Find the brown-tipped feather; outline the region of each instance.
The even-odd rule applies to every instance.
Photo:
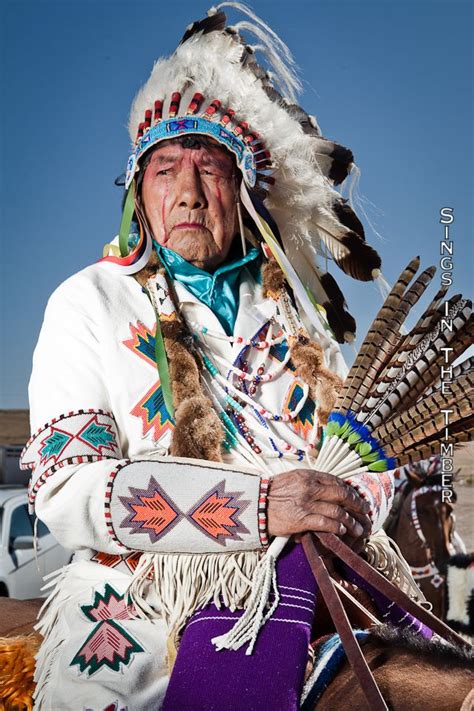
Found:
[[[433,268],[430,268],[421,273],[400,299],[391,317],[386,320],[384,325],[382,318],[378,337],[373,339],[376,346],[373,351],[373,357],[366,370],[367,376],[361,380],[358,390],[354,397],[351,407],[353,411],[358,412],[362,409],[367,395],[380,380],[382,374],[387,365],[397,352],[403,339],[400,330],[410,310],[424,292],[433,276]],[[369,410],[377,403],[375,397]],[[385,388],[382,382],[380,389]],[[396,382],[392,387],[394,389]]]
[[[345,199],[341,199],[340,201],[336,201],[333,206],[333,210],[342,224],[356,234],[362,239],[365,240],[365,233],[363,225],[353,210]]]
[[[456,338],[457,330],[463,327],[471,314],[471,303],[462,299],[456,299],[454,304],[448,303],[453,327],[452,331],[442,329],[442,319],[433,316],[434,326],[413,348],[409,346],[402,350],[399,344],[396,352],[387,366],[379,375],[373,393],[359,410],[358,420],[366,423],[372,430],[391,416],[391,411],[396,411],[401,400],[405,408],[405,398],[410,396],[412,389],[419,385],[420,378],[425,385],[418,390],[420,394],[435,381],[439,374],[439,370],[434,366],[433,362],[443,347],[448,347],[452,340]],[[407,301],[403,300],[399,308],[404,311]]]
[[[400,439],[396,432],[390,434],[391,441],[382,440],[384,444],[385,451],[391,456],[396,456],[401,453],[407,448],[413,447],[419,443],[434,437],[438,432],[442,432],[446,426],[446,413],[440,410],[450,409],[449,421],[452,425],[461,420],[469,418],[472,414],[474,399],[472,391],[456,402],[450,401],[447,403],[438,397],[438,393],[429,396],[433,404],[433,414],[424,421],[421,413],[417,420],[416,413],[413,415],[414,421],[421,422],[416,427],[408,431],[404,431],[403,437]]]
[[[357,356],[350,370],[345,382],[344,393],[339,397],[335,407],[335,411],[346,411],[351,407],[359,388],[366,378],[370,364],[381,343],[380,331],[386,327],[386,323],[396,315],[399,304],[404,292],[418,269],[420,261],[418,256],[407,265],[394,284],[390,292],[375,318],[360,348]],[[369,389],[374,381],[373,376],[368,383]]]
[[[328,249],[337,265],[347,274],[353,278],[362,281],[372,281],[377,275],[381,266],[381,260],[379,254],[358,235],[346,228],[334,215],[330,221],[326,215],[324,220],[320,219],[323,210],[319,210],[314,222],[320,238]]]
[[[198,33],[206,34],[213,31],[221,31],[225,29],[227,19],[225,13],[221,12],[217,12],[200,20],[193,22],[186,30],[181,40],[180,44],[186,42],[189,38]]]
[[[326,298],[320,301],[320,297],[315,293],[318,302],[322,304],[326,311],[329,324],[338,342],[343,343],[349,340],[348,334],[355,338],[356,328],[356,323],[354,318],[347,310],[347,305],[343,294],[333,276],[327,272],[320,275],[320,282],[321,288]]]
[[[406,464],[416,462],[440,454],[440,443],[437,435],[431,440],[420,443],[415,447],[407,449],[396,457],[398,465],[402,466]],[[458,432],[454,427],[449,433],[449,443],[455,445],[473,441],[474,437],[474,416],[467,421],[461,423],[461,428]]]

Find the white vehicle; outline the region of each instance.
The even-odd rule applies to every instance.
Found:
[[[59,568],[70,561],[72,553],[61,546],[49,531],[43,522],[38,521],[37,530],[37,554],[35,558],[33,531],[33,517],[28,514],[27,493],[25,487],[0,486],[0,595],[20,599],[26,599],[42,596],[40,589],[43,584],[43,576]]]

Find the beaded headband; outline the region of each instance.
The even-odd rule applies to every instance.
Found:
[[[162,118],[163,108],[163,100],[155,100],[153,110],[149,108],[145,110],[144,121],[139,124],[134,150],[127,162],[125,188],[128,189],[139,167],[139,160],[150,148],[160,142],[186,134],[195,134],[204,135],[214,139],[235,155],[237,164],[248,187],[252,188],[257,184],[264,189],[275,182],[270,175],[272,171],[271,156],[256,132],[251,131],[247,122],[236,122],[233,109],[222,107],[222,102],[215,98],[199,116],[198,112],[204,101],[204,96],[196,91],[184,115],[180,115],[181,94],[175,91],[171,96],[168,118]]]

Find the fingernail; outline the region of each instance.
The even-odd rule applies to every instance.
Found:
[[[362,535],[364,530],[361,524],[357,523],[355,527],[355,532],[358,537]]]
[[[343,535],[347,532],[347,528],[341,522],[340,527],[340,531],[341,535]]]

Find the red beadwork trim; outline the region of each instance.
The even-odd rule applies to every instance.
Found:
[[[221,106],[221,101],[217,99],[214,99],[211,103],[206,109],[204,113],[204,117],[209,118],[213,116],[217,110],[219,110]]]
[[[267,504],[269,480],[262,478],[260,481],[260,487],[258,509],[258,526],[260,539],[262,546],[267,547],[269,543],[267,528]]]
[[[225,126],[232,121],[233,118],[235,114],[234,110],[229,108],[222,117],[220,123]]]
[[[131,550],[119,540],[116,535],[112,523],[112,517],[110,509],[110,505],[114,481],[117,475],[124,467],[129,465],[132,460],[124,460],[124,461],[114,469],[113,469],[108,478],[106,485],[104,507],[104,514],[107,530],[112,539],[119,545],[126,550]]]
[[[242,134],[247,130],[249,126],[247,122],[240,122],[235,128],[233,132],[235,135],[239,136]]]
[[[140,123],[138,128],[137,137],[137,141],[143,136],[145,125],[144,123]]]
[[[147,110],[145,111],[144,130],[145,130],[149,129],[151,125],[152,113],[152,111],[151,110]]]
[[[106,459],[115,459],[112,457],[106,457],[99,455],[83,455],[66,458],[54,465],[42,474],[35,483],[33,487],[29,489],[28,493],[29,503],[33,505],[38,491],[45,482],[48,477],[64,466],[74,464],[79,464],[87,462],[94,462]]]

